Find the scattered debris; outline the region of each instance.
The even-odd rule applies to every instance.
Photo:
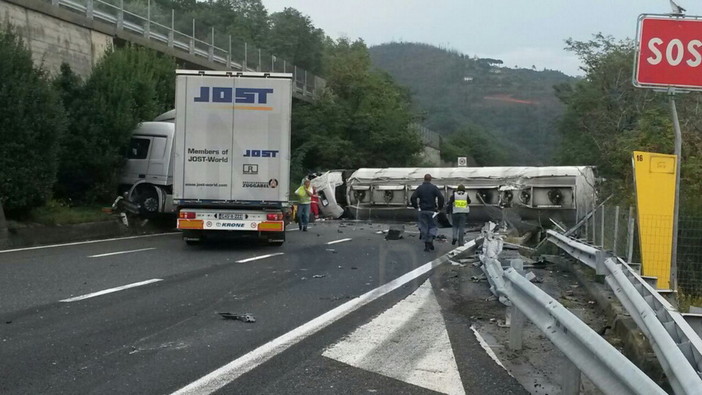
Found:
[[[398,240],[403,238],[402,234],[404,231],[404,226],[402,225],[395,225],[390,227],[385,238],[387,240]]]
[[[217,313],[225,319],[232,320],[237,320],[248,323],[255,323],[256,321],[255,317],[249,313],[241,314],[232,313],[228,312],[219,312]]]
[[[447,240],[447,236],[442,234],[438,235],[437,235],[435,239],[438,241],[442,242],[446,242]]]
[[[329,248],[325,250],[328,251],[332,253],[336,253],[338,252],[334,249]]]
[[[343,231],[339,229],[339,230],[336,231],[339,233],[343,233]]]
[[[450,261],[452,266],[466,267],[465,266],[467,265],[463,264],[462,264],[458,262],[452,261],[454,260],[448,260]]]
[[[326,274],[316,274],[311,277],[313,278],[322,278],[326,277]]]
[[[353,267],[352,265],[351,270],[357,270],[358,268],[354,266]]]

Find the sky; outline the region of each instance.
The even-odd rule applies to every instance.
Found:
[[[391,42],[419,42],[456,50],[468,55],[501,59],[507,67],[517,67],[559,70],[570,75],[583,75],[578,58],[564,49],[567,37],[584,42],[599,32],[619,39],[632,38],[636,35],[637,19],[641,13],[670,14],[671,7],[668,0],[435,0],[261,0],[270,13],[281,11],[286,7],[292,7],[309,16],[316,27],[323,29],[327,35],[335,39],[342,37],[353,39],[361,38],[370,46]],[[687,10],[688,15],[702,15],[702,1],[678,0],[678,4]]]

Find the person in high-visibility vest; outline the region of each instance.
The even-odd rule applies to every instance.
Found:
[[[447,204],[447,211],[451,213],[453,235],[452,242],[453,246],[457,243],[462,246],[464,243],[464,238],[465,228],[469,211],[469,205],[471,201],[465,189],[464,185],[460,184],[455,192],[450,197]]]
[[[300,187],[295,191],[295,195],[299,198],[298,209],[298,221],[299,229],[306,232],[309,220],[311,199],[314,193],[310,184],[310,179],[305,179]]]

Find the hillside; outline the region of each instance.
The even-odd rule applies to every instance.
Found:
[[[552,164],[553,151],[560,143],[560,137],[556,130],[556,122],[563,110],[563,106],[554,95],[553,85],[575,80],[561,72],[551,70],[511,69],[503,66],[499,59],[480,59],[425,44],[409,43],[389,43],[369,48],[374,66],[387,72],[400,84],[409,89],[415,106],[415,111],[420,114],[426,126],[444,135],[450,134],[469,124],[478,125],[487,131],[501,151],[506,151],[507,162],[490,164],[521,165]]]

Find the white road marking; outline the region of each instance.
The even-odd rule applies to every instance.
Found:
[[[145,248],[133,250],[121,251],[109,253],[100,254],[88,256],[88,258],[95,258],[108,256],[124,254],[130,253],[137,252],[152,250],[156,249],[155,247],[151,247],[149,248]]]
[[[494,352],[489,345],[475,328],[472,324],[470,328],[472,330],[476,338],[482,347],[486,352],[495,362],[509,373],[509,372],[502,363]]]
[[[67,246],[73,246],[77,245],[99,243],[104,242],[126,240],[142,238],[162,236],[167,235],[171,235],[181,233],[179,232],[171,232],[165,233],[146,235],[136,236],[131,236],[119,238],[104,239],[98,240],[93,240],[78,242],[59,244],[40,246],[29,247],[6,250],[0,250],[0,254],[5,253],[25,251],[41,249],[52,248]]]
[[[441,311],[429,280],[428,279],[413,293],[363,326],[359,327],[341,341],[325,350],[322,355],[352,366],[445,394],[456,395],[466,395]]]
[[[343,238],[345,239],[336,240],[328,242],[325,244],[330,245],[335,244],[352,240],[352,238]]]
[[[282,253],[276,253],[259,256],[254,257],[240,260],[236,261],[236,263],[245,263],[258,260],[267,258],[275,256],[283,255],[284,253],[280,252]]]
[[[266,343],[254,350],[221,367],[173,393],[174,395],[187,394],[210,394],[225,386],[242,375],[254,369],[285,350],[342,318],[350,313],[425,274],[441,264],[447,262],[447,257],[442,256],[415,269],[381,286],[343,304],[281,336]],[[466,246],[474,246],[476,241],[470,241]]]
[[[152,279],[143,281],[122,286],[108,289],[92,293],[70,298],[66,299],[60,300],[60,302],[73,302],[82,300],[94,297],[116,292],[127,289],[145,285],[157,282],[164,281],[161,279]]]

